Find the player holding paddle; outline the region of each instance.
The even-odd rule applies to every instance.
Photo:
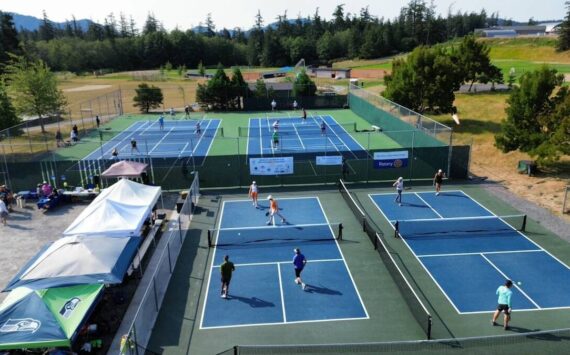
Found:
[[[258,208],[258,186],[256,183],[256,181],[252,181],[252,184],[250,185],[249,192],[249,196],[252,200],[252,203],[255,208]]]
[[[286,223],[286,219],[285,218],[279,211],[277,200],[272,197],[272,195],[269,195],[267,199],[270,201],[270,211],[266,213],[266,216],[269,216],[269,219],[266,224],[271,226],[271,224],[275,225],[275,215],[281,217],[281,223]]]
[[[510,280],[506,280],[505,284],[499,287],[496,292],[498,296],[498,305],[497,309],[494,314],[492,320],[492,325],[495,326],[497,325],[496,321],[499,316],[501,312],[504,312],[504,330],[509,330],[509,322],[511,318],[511,314],[512,308],[511,304],[512,290],[513,282]]]

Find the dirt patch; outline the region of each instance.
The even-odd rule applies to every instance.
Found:
[[[388,71],[381,69],[352,69],[351,73],[351,77],[356,78],[377,79],[383,79],[388,73],[389,75]]]
[[[77,92],[90,91],[101,90],[106,89],[111,87],[111,85],[83,85],[83,86],[72,88],[62,90],[65,92]]]

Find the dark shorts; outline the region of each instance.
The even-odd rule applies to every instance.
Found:
[[[231,280],[231,276],[230,278],[227,278],[221,277],[221,281],[224,285],[225,284],[229,285]]]
[[[275,139],[273,140],[274,144],[278,144],[279,143],[279,139]]]
[[[6,218],[8,217],[8,213],[4,212],[0,212],[0,217],[2,218]]]
[[[295,275],[296,277],[300,277],[300,275],[303,270],[303,268],[299,269],[295,268]]]
[[[508,305],[504,304],[499,304],[497,308],[498,311],[501,312],[505,312],[506,314],[510,314],[510,309]]]

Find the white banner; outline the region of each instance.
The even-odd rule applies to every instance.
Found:
[[[339,155],[340,156],[317,156],[316,159],[316,164],[319,165],[342,165],[342,159],[343,157]]]
[[[249,162],[251,175],[276,175],[293,174],[294,165],[293,162],[293,157],[277,157],[275,158],[250,158]]]
[[[408,159],[408,152],[407,150],[405,151],[400,151],[380,152],[375,152],[374,155],[374,160],[383,160],[404,159]]]

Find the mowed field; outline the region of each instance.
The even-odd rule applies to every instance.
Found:
[[[454,128],[454,142],[473,144],[471,170],[474,175],[486,177],[501,184],[518,195],[549,209],[556,214],[561,215],[565,186],[570,184],[570,157],[564,157],[559,164],[541,171],[537,176],[529,177],[516,171],[518,160],[531,159],[527,154],[516,152],[504,154],[494,146],[494,134],[500,130],[500,123],[506,116],[505,110],[508,93],[474,93],[472,94],[456,94],[455,106],[458,108],[461,124],[456,126],[448,115],[431,116],[435,119]],[[522,39],[500,39],[484,40],[491,48],[491,59],[507,76],[509,68],[514,68],[517,75],[537,68],[545,63],[552,66],[563,73],[570,73],[570,52],[557,53],[554,48],[554,40],[549,38],[524,38]],[[72,77],[62,78],[60,85],[68,99],[71,110],[79,110],[79,103],[111,91],[121,88],[125,112],[134,113],[138,111],[133,105],[134,89],[141,83],[128,73],[120,73],[102,76]],[[197,100],[195,96],[197,85],[203,79],[182,79],[174,71],[166,74],[167,81],[155,81],[147,83],[162,88],[164,96],[164,110],[173,107],[179,109]],[[348,61],[335,63],[335,67],[349,67],[357,69],[390,71],[392,59],[380,59],[364,61]],[[365,89],[379,94],[385,87],[382,79],[362,79]],[[347,85],[347,81],[332,81],[322,80],[316,83],[322,87]],[[563,217],[570,221],[569,215]]]

